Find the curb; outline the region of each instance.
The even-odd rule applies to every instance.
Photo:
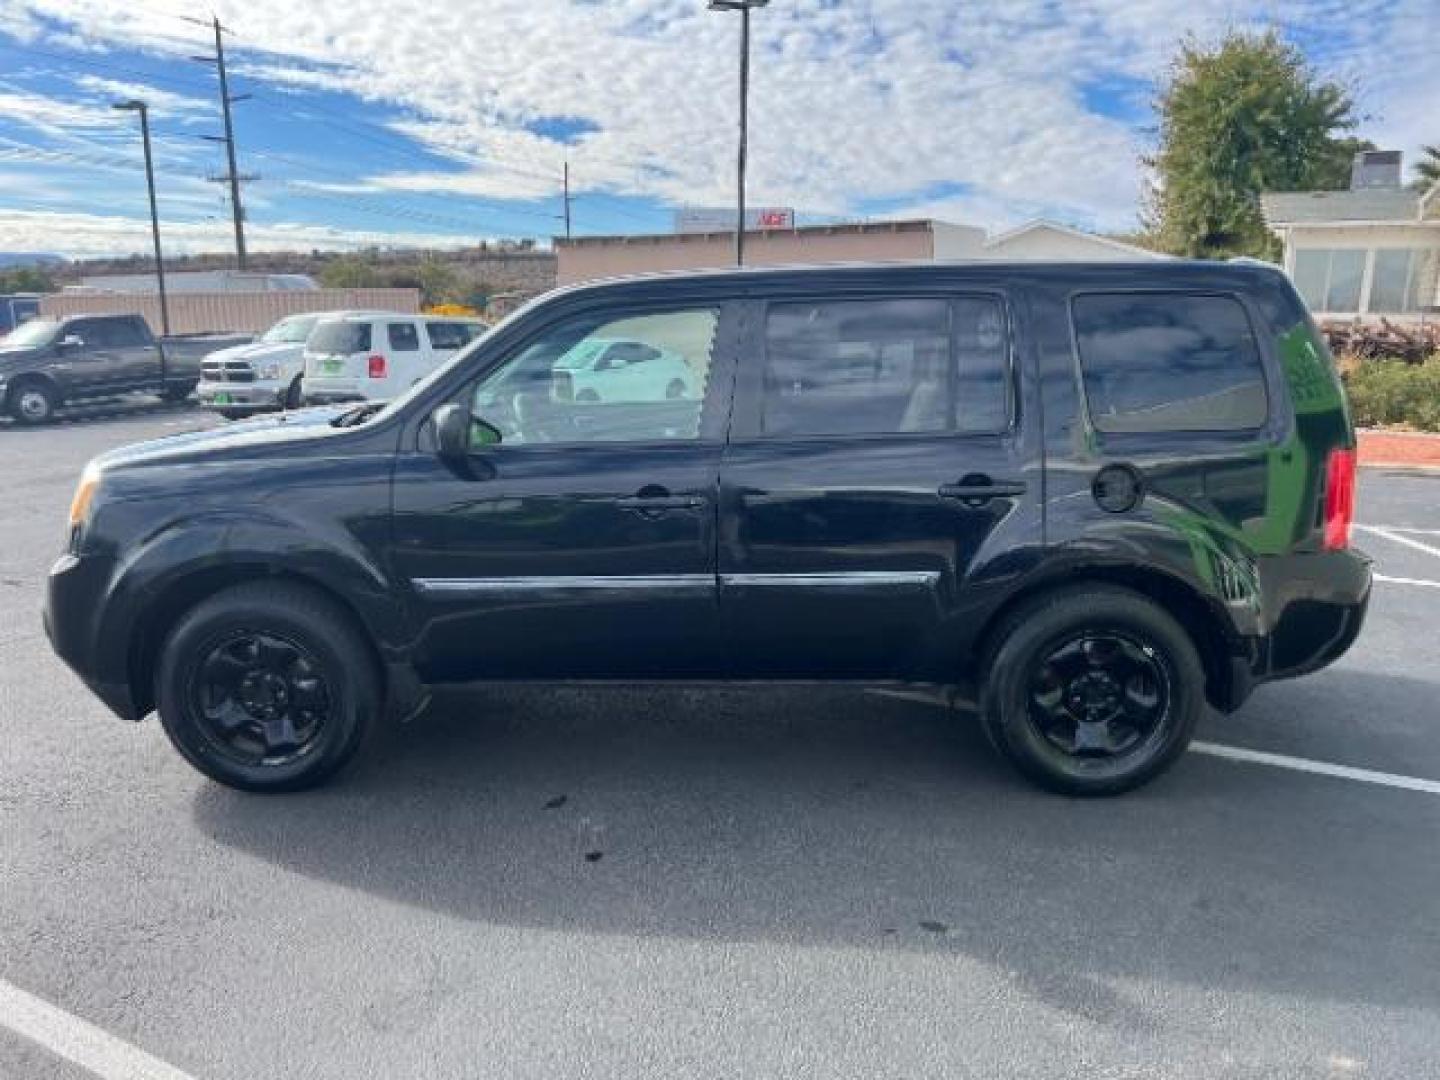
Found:
[[[1362,429],[1357,432],[1359,464],[1367,467],[1440,468],[1440,434]]]

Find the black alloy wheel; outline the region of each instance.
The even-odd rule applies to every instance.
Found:
[[[1171,702],[1172,675],[1163,656],[1153,647],[1112,631],[1080,632],[1067,637],[1037,659],[1031,683],[1029,717],[1040,736],[1062,753],[1076,756],[1113,757],[1129,753],[1163,727]]]
[[[1043,787],[1069,795],[1113,795],[1138,787],[1164,772],[1183,752],[1205,707],[1205,670],[1194,641],[1172,615],[1141,594],[1118,586],[1097,584],[1068,587],[1037,596],[1007,615],[989,640],[982,664],[982,719],[992,743],[1018,770]]]
[[[190,683],[190,704],[202,731],[218,752],[245,766],[287,764],[314,750],[327,719],[332,701],[320,661],[300,644],[272,633],[239,631],[217,641],[195,668]]]

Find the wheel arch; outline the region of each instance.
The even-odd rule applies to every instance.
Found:
[[[1082,585],[1106,585],[1127,589],[1154,601],[1175,618],[1194,644],[1205,671],[1207,701],[1221,711],[1232,711],[1240,696],[1234,661],[1244,653],[1238,635],[1226,616],[1194,586],[1170,572],[1143,565],[1078,564],[1030,583],[1014,592],[986,619],[976,636],[972,655],[978,658],[989,654],[998,631],[1012,612],[1042,595]]]
[[[7,386],[7,397],[17,389],[29,386],[41,386],[51,394],[57,406],[63,404],[65,399],[65,393],[58,381],[51,375],[42,371],[29,371],[17,375],[10,379]]]
[[[127,657],[127,674],[131,695],[138,716],[144,716],[155,708],[155,678],[161,647],[180,618],[199,604],[230,587],[260,580],[291,585],[321,596],[351,622],[365,642],[380,682],[382,699],[390,695],[392,680],[390,666],[386,664],[369,623],[349,598],[316,576],[258,561],[238,561],[197,567],[168,582],[141,611],[135,621]]]

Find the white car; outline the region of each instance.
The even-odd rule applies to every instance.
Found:
[[[391,399],[449,359],[456,352],[486,332],[488,326],[479,319],[378,313],[324,318],[315,327],[305,345],[303,394],[306,404]]]
[[[553,374],[562,385],[561,394],[575,401],[630,401],[691,399],[700,396],[700,387],[694,373],[682,354],[639,341],[624,339],[590,338],[579,344],[556,362]]]
[[[213,409],[228,419],[236,419],[256,413],[300,407],[302,400],[303,357],[306,340],[317,323],[323,318],[349,314],[362,315],[366,312],[317,312],[292,315],[280,320],[255,341],[209,353],[203,359],[196,394],[201,405]]]

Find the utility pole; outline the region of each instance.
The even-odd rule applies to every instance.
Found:
[[[246,250],[244,234],[244,214],[240,191],[242,176],[238,173],[231,105],[250,98],[249,94],[229,95],[224,49],[223,35],[229,32],[221,23],[217,15],[208,22],[191,18],[186,20],[200,25],[213,27],[215,50],[214,56],[192,56],[197,62],[215,64],[218,77],[224,127],[224,137],[205,136],[212,141],[224,142],[226,149],[228,170],[226,176],[211,178],[228,183],[233,220],[238,271],[246,270]]]
[[[742,17],[739,69],[739,141],[737,157],[737,193],[736,266],[744,266],[745,208],[746,186],[745,182],[747,149],[750,18],[752,9],[768,6],[769,0],[709,0],[708,9],[722,12],[739,11]]]
[[[169,337],[170,324],[162,254],[148,115],[148,104],[138,99],[114,103],[113,108],[120,111],[135,112],[139,113],[144,153],[144,160],[151,217],[159,302],[163,336]]]
[[[563,193],[564,211],[563,215],[566,239],[570,239],[572,235],[571,204],[571,199],[569,177],[569,165],[568,158],[564,161],[563,174]]]

